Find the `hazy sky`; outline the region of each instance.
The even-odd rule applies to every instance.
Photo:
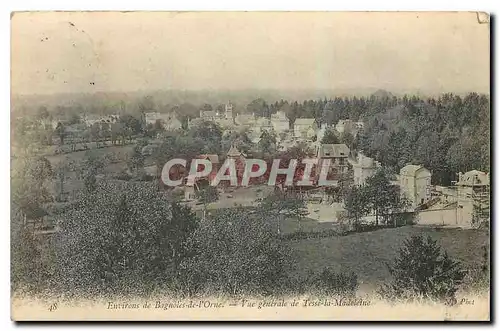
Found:
[[[36,93],[149,90],[164,89],[200,89],[215,88],[234,89],[257,88],[290,89],[312,89],[381,88],[393,91],[420,89],[427,90],[463,92],[469,90],[489,92],[489,24],[479,24],[475,13],[244,13],[147,13],[48,13],[16,13],[12,19],[12,92],[17,93]]]

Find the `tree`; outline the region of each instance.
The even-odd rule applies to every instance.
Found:
[[[260,150],[263,154],[274,154],[276,151],[276,138],[275,134],[266,130],[264,130],[261,135],[261,138],[259,142],[258,141],[258,146]]]
[[[451,259],[445,250],[444,253],[438,243],[429,236],[425,238],[420,235],[407,238],[394,261],[392,266],[388,266],[392,280],[380,288],[379,292],[384,298],[409,300],[423,298],[434,300],[444,300],[449,303],[455,302],[455,294],[463,280],[466,274],[460,263]]]
[[[137,145],[132,151],[128,159],[127,164],[128,168],[133,172],[139,173],[142,168],[143,171],[145,158],[144,156],[141,152],[141,146]]]
[[[347,217],[353,228],[357,230],[361,224],[362,217],[366,216],[370,210],[368,204],[368,195],[366,190],[364,187],[352,186],[345,196],[344,201],[344,207],[347,212]]]
[[[150,111],[154,110],[156,106],[153,96],[148,95],[148,96],[143,97],[139,102],[138,107],[140,111]]]
[[[197,126],[191,128],[188,134],[191,137],[200,141],[203,141],[203,147],[204,153],[209,154],[221,154],[222,132],[221,127],[217,124],[213,122],[208,121],[204,121]]]
[[[46,106],[41,106],[38,108],[37,119],[42,120],[48,119],[50,116],[49,112],[48,111]]]
[[[27,229],[23,223],[22,213],[20,209],[13,205],[11,209],[11,233],[10,237],[11,249],[10,269],[11,277],[11,289],[13,295],[32,296],[42,292],[50,287],[51,269],[47,262],[43,257],[42,246],[43,242],[38,236],[34,236],[32,232]]]
[[[128,129],[131,134],[138,134],[140,133],[142,128],[141,121],[137,118],[132,115],[128,114],[124,114],[126,115],[121,116],[118,123],[122,123],[124,125],[124,129]]]
[[[203,112],[208,111],[212,111],[213,109],[212,105],[205,103],[201,108],[201,109]]]
[[[261,98],[258,98],[249,103],[246,108],[246,113],[250,114],[254,114],[255,116],[262,117],[269,117],[269,110],[268,106],[265,101]]]
[[[65,199],[65,192],[64,185],[68,174],[71,170],[73,161],[70,158],[66,157],[58,163],[54,172],[55,178],[58,181],[57,186],[56,192],[58,192],[58,201],[64,201]]]
[[[339,140],[336,133],[333,129],[327,129],[321,141],[321,144],[338,144],[339,142]]]
[[[53,172],[52,166],[50,162],[47,158],[43,157],[39,157],[29,161],[28,174],[32,180],[36,183],[39,188],[41,188],[46,180],[52,178]]]
[[[61,146],[64,145],[64,139],[66,134],[64,125],[60,122],[59,121],[54,131],[54,133],[58,136],[60,140],[60,144]]]
[[[208,186],[198,188],[195,193],[197,200],[202,203],[204,207],[203,212],[203,221],[206,217],[206,214],[208,205],[213,202],[217,201],[219,198],[219,193],[216,187],[210,185],[206,185]]]
[[[84,295],[92,296],[105,294],[136,295],[146,295],[154,290],[165,290],[178,280],[178,268],[187,255],[187,241],[197,226],[197,219],[189,209],[166,200],[164,194],[157,191],[153,185],[126,183],[107,183],[103,182],[98,184],[95,190],[84,195],[79,203],[65,215],[65,222],[61,226],[61,231],[54,236],[55,246],[58,250],[58,285],[64,293],[72,293],[79,296]]]
[[[376,172],[373,176],[367,178],[364,188],[367,196],[367,201],[371,209],[375,211],[376,221],[376,226],[379,226],[379,217],[383,216],[387,221],[392,214],[396,214],[405,209],[407,202],[401,195],[399,188],[391,183],[385,171],[382,169]]]
[[[81,120],[79,115],[77,114],[71,114],[69,119],[68,121],[68,125],[78,124],[81,123]]]
[[[190,241],[189,240],[191,256],[182,263],[181,272],[182,287],[187,295],[193,295],[207,293],[213,296],[258,295],[275,295],[282,294],[290,272],[291,257],[287,249],[271,230],[270,215],[256,214],[252,215],[244,209],[237,209],[222,210],[214,217],[202,222]]]
[[[163,120],[157,119],[153,125],[153,130],[155,134],[156,135],[164,131],[164,127],[162,121]]]
[[[353,135],[349,132],[343,132],[340,137],[339,141],[340,143],[345,144],[351,149],[352,149],[355,139]]]
[[[79,175],[84,181],[84,186],[87,191],[90,192],[94,191],[97,185],[97,181],[96,177],[102,170],[105,166],[104,158],[101,158],[94,153],[89,150],[85,155],[84,159],[80,165],[79,170],[78,168]]]
[[[289,206],[286,210],[286,214],[297,219],[297,223],[298,225],[299,231],[302,231],[302,219],[309,214],[306,203],[302,196],[297,193],[293,193],[288,196],[287,202]]]
[[[285,217],[297,217],[299,228],[301,227],[301,219],[308,214],[308,212],[304,201],[301,196],[293,192],[292,193],[286,192],[276,188],[272,193],[260,201],[258,209],[261,213],[268,215],[272,215],[271,219],[273,219],[277,226],[277,233],[281,235],[281,225]]]
[[[112,123],[111,126],[111,142],[114,146],[117,142],[118,144],[121,138],[121,144],[123,145],[125,144],[126,132],[126,128],[124,124],[120,122],[116,122],[118,123]]]
[[[99,147],[99,142],[101,135],[101,128],[100,123],[96,123],[93,123],[90,129],[90,133],[91,139],[95,142],[96,142],[97,147]]]

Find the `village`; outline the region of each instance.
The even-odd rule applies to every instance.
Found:
[[[347,190],[352,186],[363,187],[368,179],[384,168],[384,164],[366,155],[351,142],[363,131],[365,124],[362,120],[340,119],[336,124],[319,123],[315,118],[298,118],[292,123],[285,112],[279,111],[268,117],[245,113],[234,113],[232,102],[228,102],[218,110],[200,110],[199,117],[187,118],[184,122],[176,111],[163,113],[156,111],[142,111],[139,118],[130,117],[126,119],[138,128],[136,133],[131,133],[130,124],[120,120],[120,114],[100,116],[95,114],[82,114],[74,124],[48,117],[41,119],[37,125],[52,132],[50,144],[43,149],[50,161],[99,149],[108,155],[113,171],[132,177],[134,172],[126,164],[130,158],[131,146],[139,146],[142,160],[142,176],[161,183],[160,173],[163,166],[155,155],[166,138],[173,135],[181,135],[202,125],[216,125],[226,142],[226,150],[220,149],[219,154],[207,152],[192,157],[211,161],[213,169],[209,175],[191,182],[184,180],[183,185],[173,190],[182,196],[181,201],[195,210],[203,209],[197,193],[214,176],[226,159],[233,159],[244,167],[245,161],[262,155],[260,150],[264,146],[282,156],[293,150],[300,150],[301,158],[314,158],[322,162],[328,161],[328,173],[335,186]],[[457,179],[448,186],[432,185],[432,172],[420,164],[405,164],[391,176],[391,184],[398,187],[401,196],[408,201],[403,211],[413,215],[414,224],[425,226],[443,226],[465,228],[477,227],[480,219],[489,218],[489,192],[490,184],[489,173],[476,169],[457,174]],[[305,218],[320,223],[327,223],[334,226],[347,216],[343,197],[333,199],[327,188],[319,186],[317,180],[301,192],[307,211]],[[224,184],[218,187],[218,198],[204,206],[208,211],[239,206],[254,207],[274,189],[261,181],[251,185],[233,187]],[[327,135],[340,138],[347,134],[353,138],[350,143],[329,143]],[[375,222],[375,215],[372,209],[358,221],[367,224]],[[146,141],[142,140],[146,132],[153,132]],[[124,149],[123,156],[114,150]],[[297,188],[295,181],[290,189]],[[278,183],[281,189],[285,189],[282,183]],[[68,196],[69,192],[59,192]]]

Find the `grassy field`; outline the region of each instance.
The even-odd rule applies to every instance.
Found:
[[[370,232],[358,233],[343,236],[314,239],[304,239],[296,241],[289,241],[297,260],[296,269],[297,274],[305,275],[310,271],[319,270],[325,267],[329,267],[337,271],[355,272],[358,276],[361,284],[370,285],[377,285],[390,277],[386,264],[392,262],[405,239],[412,235],[420,234],[429,235],[453,258],[462,262],[466,268],[479,268],[483,259],[481,246],[489,243],[489,235],[487,231],[479,230],[441,229],[411,226],[391,229],[383,229]]]

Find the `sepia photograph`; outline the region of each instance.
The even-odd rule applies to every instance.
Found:
[[[21,321],[490,321],[491,262],[490,207],[491,98],[490,93],[490,14],[485,12],[359,12],[129,11],[28,11],[11,13],[10,104],[10,290],[11,320]]]

